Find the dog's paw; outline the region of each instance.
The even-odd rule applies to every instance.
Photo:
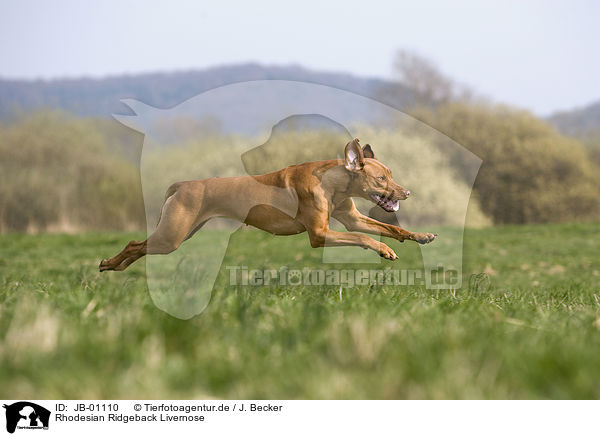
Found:
[[[384,244],[382,244],[379,249],[378,252],[380,256],[386,259],[391,260],[395,260],[399,258],[396,254],[391,248]]]
[[[419,243],[420,244],[427,244],[435,240],[437,236],[437,234],[427,233],[414,233],[413,236],[415,241]]]
[[[102,259],[99,265],[99,271],[101,272],[105,271],[109,269],[108,260],[109,259]]]

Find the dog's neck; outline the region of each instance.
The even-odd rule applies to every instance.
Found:
[[[327,169],[322,175],[321,180],[323,189],[330,197],[333,202],[337,203],[355,195],[355,189],[354,182],[357,176],[348,171],[342,163],[340,163]]]

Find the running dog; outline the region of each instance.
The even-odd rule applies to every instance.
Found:
[[[355,206],[352,196],[370,200],[389,213],[399,210],[399,201],[409,198],[410,192],[393,181],[390,169],[376,159],[370,145],[360,146],[358,139],[354,139],[345,146],[345,159],[338,159],[305,163],[291,166],[268,174],[225,178],[216,178],[178,182],[168,188],[157,228],[146,241],[132,241],[119,253],[113,257],[102,260],[99,266],[100,271],[112,270],[121,271],[146,254],[168,254],[175,250],[212,218],[221,217],[231,218],[276,235],[290,235],[307,232],[312,247],[337,246],[357,246],[373,250],[386,259],[393,260],[398,258],[395,252],[387,245],[359,232],[382,235],[402,242],[409,239],[423,245],[432,242],[437,235],[430,233],[414,233],[393,225],[382,223],[360,213]],[[342,223],[349,232],[339,232],[330,229],[329,224],[331,216]]]

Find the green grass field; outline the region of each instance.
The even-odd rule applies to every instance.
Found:
[[[0,237],[0,397],[17,399],[38,398],[256,398],[453,399],[600,398],[600,228],[599,224],[504,227],[466,231],[464,264],[465,286],[455,292],[428,290],[421,286],[385,287],[358,287],[344,292],[341,301],[338,287],[235,287],[217,286],[206,311],[186,322],[156,309],[145,285],[145,264],[141,261],[122,273],[97,273],[98,259],[112,255],[137,234],[9,235]],[[319,266],[321,251],[310,248],[306,235],[276,238],[258,231],[236,233],[224,264],[268,265],[273,260]],[[420,267],[420,255],[417,246],[391,242],[405,267]],[[487,272],[492,285],[487,288],[468,288],[470,274]]]

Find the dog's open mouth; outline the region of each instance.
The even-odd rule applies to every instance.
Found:
[[[383,209],[388,212],[396,212],[399,208],[399,200],[393,200],[382,195],[375,193],[371,193],[370,195],[373,201],[379,206]]]

